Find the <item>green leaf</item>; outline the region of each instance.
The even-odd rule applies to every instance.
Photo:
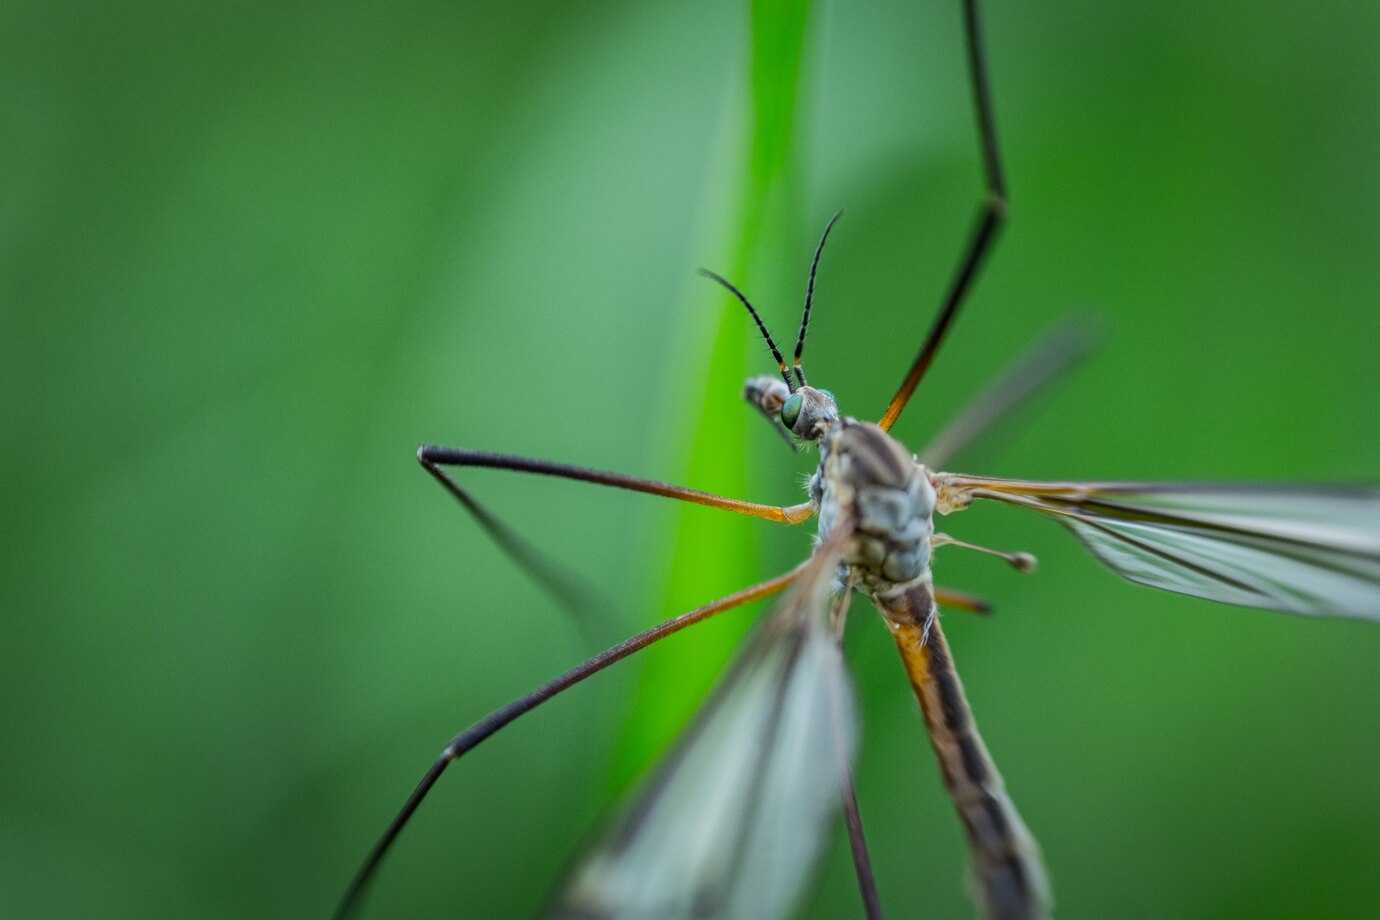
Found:
[[[763,264],[780,266],[793,224],[800,87],[806,52],[810,3],[797,0],[760,0],[751,7],[749,86],[749,126],[744,136],[738,194],[733,205],[732,244],[726,251],[727,275],[746,290],[781,290]],[[620,789],[664,751],[701,702],[753,620],[742,611],[726,614],[646,657],[638,689],[615,762],[614,782]],[[684,504],[674,514],[664,544],[670,548],[669,574],[654,608],[665,618],[763,578],[758,544],[763,524]],[[684,483],[733,496],[750,498],[744,462],[749,426],[762,423],[741,400],[726,401],[720,385],[702,387],[691,422],[684,427]],[[759,362],[765,350],[739,304],[722,292],[714,294],[722,303],[707,354],[693,364],[695,376],[707,382],[740,381],[767,368]]]

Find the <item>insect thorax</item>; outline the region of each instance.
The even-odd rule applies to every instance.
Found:
[[[885,597],[928,577],[935,496],[925,468],[897,441],[876,425],[846,418],[837,422],[820,442],[821,462],[810,483],[810,491],[819,508],[819,539],[824,539],[843,516],[853,521],[856,534],[845,558],[861,588],[874,596]]]

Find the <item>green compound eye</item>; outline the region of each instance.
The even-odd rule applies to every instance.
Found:
[[[803,401],[801,395],[797,393],[790,395],[783,405],[781,411],[781,420],[788,428],[793,430],[800,413]]]

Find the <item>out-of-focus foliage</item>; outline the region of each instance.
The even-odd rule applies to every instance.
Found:
[[[0,14],[0,366],[4,552],[0,556],[0,911],[9,916],[320,916],[449,734],[608,641],[794,563],[808,549],[808,533],[654,499],[484,471],[465,478],[484,501],[602,591],[608,607],[585,634],[492,548],[410,458],[424,439],[554,458],[792,503],[807,469],[740,401],[741,374],[772,369],[751,327],[693,268],[707,263],[739,275],[782,339],[792,338],[810,250],[830,212],[847,207],[822,265],[808,368],[855,415],[879,413],[940,299],[981,189],[957,3],[825,4],[752,16],[739,4],[185,4],[146,2],[109,7],[10,2]],[[1374,480],[1380,472],[1379,362],[1380,143],[1378,9],[1366,4],[1015,4],[986,4],[991,61],[1014,216],[970,307],[896,434],[916,445],[1045,325],[1074,310],[1101,316],[1109,339],[1097,359],[990,449],[970,459],[973,472],[1044,477]],[[1121,584],[1049,524],[997,507],[945,522],[957,536],[1040,553],[1036,576],[942,550],[936,577],[996,602],[993,620],[951,618],[952,643],[990,746],[1049,861],[1062,916],[1369,916],[1380,897],[1380,629],[1224,608]],[[387,864],[372,902],[376,916],[529,915],[622,784],[694,702],[753,613],[683,634],[518,723],[451,770]],[[965,914],[962,843],[885,630],[856,608],[848,651],[864,709],[859,788],[884,897],[896,916]],[[852,915],[857,899],[840,834],[811,901],[814,917]],[[800,73],[792,117],[753,127],[754,103],[783,89],[751,80],[753,48],[770,79]],[[754,129],[782,144],[780,181],[764,192],[744,179]]]

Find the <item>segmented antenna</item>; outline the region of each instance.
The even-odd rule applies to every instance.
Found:
[[[717,282],[731,293],[742,303],[756,323],[770,350],[773,357],[778,364],[779,371],[789,390],[793,393],[797,388],[797,384],[793,382],[789,374],[783,357],[762,320],[757,312],[743,293],[730,282],[720,275],[708,269],[699,268],[700,274]]]
[[[806,295],[803,313],[793,359],[793,369],[799,385],[805,385],[806,381],[801,361],[810,315],[817,269],[824,246],[834,225],[842,215],[843,211],[841,208],[829,221],[818,244],[812,261],[808,278]]]

